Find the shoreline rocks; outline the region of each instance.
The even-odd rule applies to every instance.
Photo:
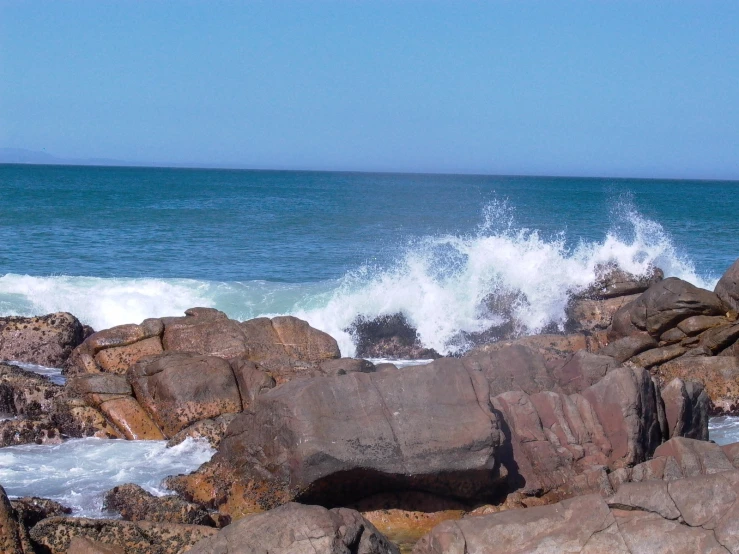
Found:
[[[0,318],[0,360],[25,362],[50,367],[60,367],[67,359],[71,353],[85,338],[86,331],[76,317],[66,312],[60,312],[41,316],[31,317],[21,317],[13,316]]]

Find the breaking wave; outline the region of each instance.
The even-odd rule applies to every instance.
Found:
[[[654,265],[663,269],[666,276],[676,276],[705,288],[713,288],[716,278],[699,274],[690,260],[680,253],[661,225],[644,217],[626,202],[618,205],[609,218],[610,227],[601,240],[572,242],[563,231],[553,236],[516,225],[514,210],[505,203],[491,203],[484,208],[481,224],[470,234],[429,236],[411,241],[391,265],[358,267],[337,280],[300,284],[290,284],[261,281],[224,282],[183,279],[78,277],[61,276],[39,277],[11,274],[0,277],[0,313],[7,315],[30,315],[67,310],[97,329],[159,316],[179,314],[191,306],[215,307],[240,320],[263,315],[294,314],[337,338],[343,355],[353,355],[355,347],[346,330],[357,316],[374,317],[402,312],[417,331],[424,346],[446,354],[459,349],[459,332],[478,333],[513,316],[527,332],[537,332],[550,325],[563,326],[568,298],[594,281],[597,265],[612,263],[635,275],[645,275]]]

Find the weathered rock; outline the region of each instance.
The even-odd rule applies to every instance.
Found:
[[[552,554],[577,553],[602,554],[630,554],[617,529],[616,522],[604,500],[599,495],[588,495],[566,500],[557,504],[520,510],[512,510],[481,516],[465,518],[459,521],[441,523],[415,545],[413,554],[457,554],[468,552],[483,554],[523,554],[537,552]]]
[[[398,548],[384,537],[374,526],[357,512],[346,508],[327,509],[319,506],[309,506],[291,503],[270,511],[241,519],[221,530],[217,535],[203,540],[188,551],[194,554],[250,554],[256,552],[269,552],[273,554],[349,554],[399,554]]]
[[[675,459],[683,476],[692,477],[730,471],[735,469],[720,446],[715,443],[681,437],[675,437],[659,446],[654,453],[654,457],[671,457]]]
[[[679,357],[686,353],[687,349],[679,344],[673,344],[673,345],[647,350],[629,359],[630,362],[640,367],[649,368],[658,365]]]
[[[704,331],[727,323],[729,321],[723,316],[706,316],[700,315],[687,318],[678,324],[677,328],[683,332],[688,336],[693,336],[698,335]]]
[[[37,364],[50,367],[59,367],[63,364],[74,348],[83,341],[83,331],[81,323],[71,314],[64,312],[34,317],[6,317],[0,318],[0,360],[10,360]]]
[[[624,296],[619,296],[612,298],[601,299],[587,298],[574,298],[568,305],[566,311],[568,319],[566,327],[570,332],[579,331],[586,331],[590,332],[598,330],[606,330],[611,323],[614,315],[617,311],[638,298],[639,294]]]
[[[49,412],[54,400],[62,391],[62,387],[53,383],[46,378],[36,373],[11,365],[0,363],[0,414],[19,415],[33,417]]]
[[[104,499],[104,509],[119,513],[124,520],[131,521],[142,521],[217,526],[210,514],[200,506],[186,501],[176,496],[155,497],[136,484],[126,484],[115,487],[106,493]]]
[[[556,369],[552,372],[554,380],[566,393],[570,394],[579,392],[601,380],[608,372],[619,366],[619,364],[614,358],[604,355],[590,353],[584,350],[580,350],[571,356],[569,360],[562,366]]]
[[[105,348],[96,354],[94,359],[102,371],[110,373],[125,374],[130,366],[145,357],[160,354],[164,351],[159,336],[154,336],[139,341],[129,345]]]
[[[551,368],[561,366],[577,351],[584,350],[594,353],[599,351],[602,346],[596,337],[579,333],[566,335],[552,334],[531,335],[508,341],[500,341],[496,343],[483,345],[472,350],[467,355],[472,356],[483,353],[488,353],[512,346],[521,346],[529,348],[542,356],[547,366]]]
[[[296,499],[330,505],[337,505],[384,491],[408,488],[452,497],[473,498],[490,494],[501,482],[495,471],[495,450],[499,442],[497,417],[489,410],[489,386],[481,373],[458,367],[441,371],[431,366],[416,366],[397,371],[377,373],[353,373],[336,377],[293,381],[257,397],[252,411],[239,415],[230,426],[215,458],[234,467],[245,485],[245,502],[257,508],[268,508]]]
[[[47,554],[65,554],[69,551],[73,538],[83,538],[109,546],[119,547],[127,554],[178,554],[205,538],[217,533],[217,529],[205,526],[150,522],[149,521],[131,522],[118,520],[65,517],[52,517],[39,522],[30,532],[31,539]]]
[[[217,449],[226,431],[228,426],[236,416],[236,414],[224,414],[212,419],[200,420],[179,432],[168,441],[167,446],[171,447],[181,443],[187,438],[200,439],[204,439],[208,441],[212,448]]]
[[[739,311],[739,259],[732,264],[724,274],[715,287],[714,291],[725,305],[730,309],[735,311]]]
[[[72,513],[72,509],[50,499],[34,497],[23,497],[11,501],[12,506],[16,512],[18,521],[27,529],[31,528],[40,521],[49,517],[60,516]]]
[[[590,287],[578,296],[589,298],[599,298],[604,299],[638,294],[644,292],[652,285],[661,281],[664,277],[663,271],[658,268],[650,268],[644,275],[638,276],[625,271],[616,265],[617,264],[601,264],[595,268],[596,279]]]
[[[10,502],[3,487],[0,485],[0,551],[4,554],[24,554],[22,542],[22,529],[17,517],[17,515]]]
[[[127,440],[162,440],[166,437],[144,408],[133,397],[112,395],[110,399],[103,398],[99,408],[106,418],[118,428]]]
[[[136,398],[151,416],[153,420],[166,436],[171,437],[186,427],[199,420],[213,418],[225,413],[236,413],[242,410],[241,400],[235,376],[228,362],[220,357],[180,352],[172,352],[141,360],[129,369],[127,377],[133,388]]]
[[[362,316],[357,317],[346,331],[352,336],[356,345],[356,354],[360,357],[406,359],[419,359],[436,358],[440,355],[434,351],[423,347],[416,329],[410,324],[402,313],[398,313],[390,315],[379,316],[373,319],[368,319]]]
[[[165,326],[162,341],[165,351],[190,352],[224,358],[230,358],[245,353],[245,335],[238,322],[228,318],[225,313],[209,308],[193,308],[185,311],[186,317],[170,317],[161,319]]]
[[[710,329],[700,335],[699,345],[707,349],[713,354],[715,354],[726,348],[731,346],[739,340],[739,323],[733,323],[720,326]]]
[[[739,442],[720,446],[724,453],[735,468],[739,469]]]
[[[62,442],[62,437],[60,431],[47,415],[43,415],[33,419],[22,418],[0,421],[0,447],[2,447],[25,444],[58,444]]]
[[[672,277],[653,285],[632,304],[621,309],[629,310],[631,323],[641,330],[645,330],[654,337],[658,337],[666,330],[677,325],[689,317],[699,315],[721,315],[726,311],[717,295],[697,287],[685,281]]]
[[[84,399],[63,396],[55,399],[51,416],[51,420],[64,437],[77,438],[89,437],[93,436],[99,438],[124,438],[124,434],[118,428],[111,424],[99,410],[89,405]]]
[[[124,550],[121,547],[108,545],[82,537],[73,537],[66,554],[126,554]]]
[[[674,520],[682,515],[668,491],[668,481],[652,480],[639,483],[624,483],[613,496],[606,500],[610,508],[630,510],[635,509],[659,514],[662,518]]]
[[[685,382],[677,377],[661,390],[661,395],[665,408],[667,422],[668,438],[683,436],[689,438],[708,441],[708,419],[710,407],[710,400],[707,395],[702,384],[694,381]]]
[[[739,405],[739,358],[727,356],[706,357],[700,356],[683,356],[658,366],[654,371],[665,383],[677,378],[687,381],[693,380],[701,383],[713,404],[713,410],[717,412],[733,413]]]

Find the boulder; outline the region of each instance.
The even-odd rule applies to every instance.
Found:
[[[555,368],[552,372],[553,379],[562,390],[569,394],[580,392],[588,387],[593,385],[599,381],[610,371],[618,367],[619,363],[613,358],[606,355],[589,353],[585,350],[580,350],[572,355],[561,367]]]
[[[708,440],[708,420],[710,408],[710,400],[701,383],[693,381],[686,382],[676,377],[661,392],[661,396],[664,403],[667,423],[668,438],[683,436],[684,437],[706,441]]]
[[[438,353],[431,349],[424,348],[421,342],[416,329],[409,323],[404,314],[396,313],[397,314],[379,316],[373,319],[369,319],[363,316],[358,316],[346,330],[352,337],[356,346],[356,355],[361,357],[402,359],[426,359],[439,357]]]
[[[3,487],[0,485],[0,551],[4,554],[24,554],[22,539],[22,527],[18,520],[17,515],[10,502]]]
[[[674,437],[659,446],[654,453],[655,458],[661,457],[672,458],[676,461],[682,476],[687,477],[692,477],[730,471],[734,469],[733,465],[722,448],[713,442],[698,440],[682,437]]]
[[[209,308],[193,308],[185,311],[185,317],[170,317],[162,319],[165,327],[162,342],[165,350],[179,352],[191,352],[224,358],[230,358],[245,352],[245,337],[242,329],[237,321],[229,319],[225,313]]]
[[[642,275],[634,275],[620,268],[614,263],[596,265],[595,272],[595,279],[592,285],[577,296],[588,298],[605,299],[634,295],[644,292],[651,286],[663,280],[664,274],[662,270],[654,267],[650,268]]]
[[[397,371],[374,373],[355,373],[334,377],[293,381],[259,396],[250,410],[236,417],[222,441],[214,460],[231,465],[244,485],[244,502],[262,510],[296,499],[328,505],[339,505],[384,491],[408,488],[444,496],[474,498],[491,494],[501,482],[496,470],[495,450],[499,443],[498,422],[489,405],[489,387],[482,374],[459,367],[440,370],[432,366],[416,366]]]
[[[27,529],[30,529],[40,521],[49,517],[66,515],[71,513],[72,509],[65,506],[55,501],[49,499],[34,497],[23,497],[10,501],[16,513],[18,521]]]
[[[571,300],[566,309],[567,320],[566,329],[571,332],[580,331],[585,331],[590,332],[607,329],[611,323],[615,313],[626,305],[638,298],[639,294],[624,296],[619,296],[611,298],[600,299],[576,297]]]
[[[0,318],[0,360],[7,360],[18,361],[52,367],[61,367],[74,348],[78,346],[83,340],[83,329],[81,323],[71,314],[64,312],[34,317],[6,317]]]
[[[213,419],[206,419],[198,421],[180,431],[167,441],[167,446],[171,447],[181,443],[188,438],[204,440],[208,441],[212,448],[217,449],[228,427],[237,414],[223,414]]]
[[[122,547],[108,545],[82,537],[75,537],[70,541],[70,545],[67,551],[67,554],[126,554]]]
[[[50,554],[67,554],[70,550],[72,542],[75,538],[81,538],[110,547],[120,548],[127,554],[179,554],[203,539],[217,533],[217,529],[207,526],[152,522],[146,521],[135,522],[107,519],[95,519],[68,517],[51,517],[40,522],[30,530],[31,540],[42,549],[41,551]]]
[[[11,365],[0,363],[0,414],[6,414],[14,416],[22,416],[35,417],[50,411],[54,400],[64,388],[53,383],[48,379],[36,373]]]
[[[676,378],[686,381],[691,380],[701,383],[712,403],[712,411],[720,413],[734,413],[739,405],[739,358],[728,356],[717,356],[713,357],[699,356],[683,356],[660,365],[654,370],[663,382],[669,382]]]
[[[728,309],[739,312],[739,259],[737,259],[724,274],[715,287],[714,291],[725,305]]]
[[[346,508],[327,509],[319,506],[312,506],[290,503],[267,512],[243,518],[226,527],[213,536],[203,540],[188,551],[192,554],[250,554],[256,552],[268,552],[272,554],[399,554],[398,548],[384,537],[374,526],[357,512]]]
[[[0,420],[0,447],[28,444],[60,444],[62,441],[62,436],[58,427],[46,414],[32,419],[23,417],[15,419],[5,420]]]
[[[615,359],[617,362],[622,363],[643,352],[656,347],[657,343],[647,332],[637,332],[630,335],[615,339],[606,346],[599,350],[599,354],[609,356]]]
[[[200,506],[186,501],[176,496],[155,497],[136,484],[127,484],[114,487],[104,495],[104,509],[119,513],[125,521],[142,521],[217,526],[210,514]]]
[[[677,278],[671,277],[654,284],[635,301],[620,310],[627,310],[630,317],[630,322],[638,329],[647,331],[652,337],[658,337],[665,331],[676,326],[682,321],[692,316],[701,315],[715,316],[724,314],[726,310],[718,296],[714,293],[697,287],[687,282]],[[618,316],[614,314],[614,326]]]
[[[229,362],[220,357],[181,352],[168,352],[161,355],[142,359],[128,370],[127,377],[133,388],[136,398],[167,437],[173,436],[196,421],[213,418],[225,413],[236,413],[242,410],[241,399],[236,379]]]

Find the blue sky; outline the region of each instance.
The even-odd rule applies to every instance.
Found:
[[[697,1],[482,2],[402,1],[138,2],[0,1],[0,146],[44,151],[67,158],[110,158],[146,162],[229,165],[246,167],[613,176],[739,178],[739,2]]]

